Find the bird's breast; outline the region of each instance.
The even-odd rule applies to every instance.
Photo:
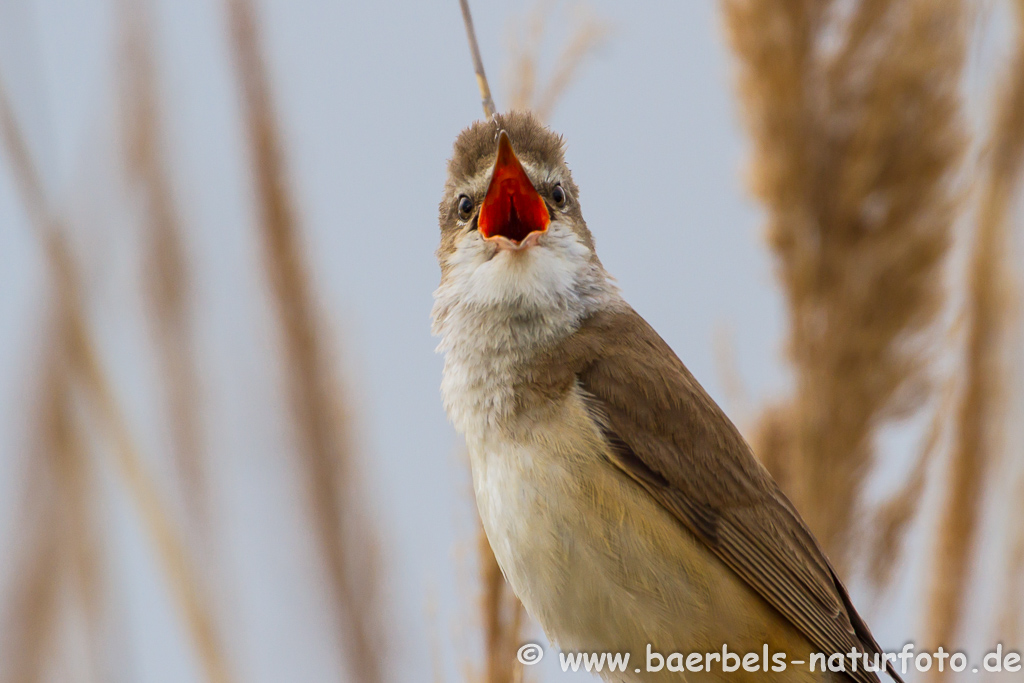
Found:
[[[642,663],[648,643],[659,652],[720,652],[724,642],[734,651],[758,651],[768,642],[773,651],[797,651],[808,646],[773,610],[655,500],[607,460],[605,442],[587,410],[581,393],[576,389],[539,416],[524,416],[522,424],[467,434],[478,508],[489,541],[506,578],[530,614],[541,624],[550,640],[567,652],[631,652],[631,661]],[[730,680],[819,681],[805,671],[790,669],[787,675],[739,674],[694,675],[635,673],[631,665],[623,681]]]
[[[566,650],[625,651],[640,641],[691,643],[700,625],[687,617],[708,610],[710,592],[709,553],[655,502],[605,458],[605,444],[576,391],[550,410],[545,421],[532,420],[511,440],[501,433],[485,434],[469,440],[478,509],[494,553],[513,589],[553,641]]]

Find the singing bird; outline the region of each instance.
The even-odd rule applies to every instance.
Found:
[[[610,681],[879,681],[878,675],[863,668],[880,649],[808,527],[730,421],[651,326],[626,303],[598,257],[580,208],[580,193],[565,162],[563,140],[528,113],[514,112],[472,124],[456,139],[439,212],[441,278],[431,316],[445,361],[441,389],[446,413],[468,444],[476,500],[484,530],[508,583],[551,641],[566,652],[631,653],[627,671],[602,674]],[[657,655],[722,652],[723,646],[736,653],[785,653],[785,670],[759,657],[754,670],[723,671],[722,661],[673,659],[658,670]],[[810,653],[842,653],[846,673],[810,671]]]

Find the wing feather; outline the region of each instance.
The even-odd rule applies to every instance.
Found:
[[[686,526],[750,586],[807,637],[822,653],[848,653],[854,648],[873,656],[881,651],[824,554],[799,514],[753,455],[738,431],[651,327],[630,308],[599,314],[584,323],[573,344],[550,362],[573,370],[593,415],[605,432],[612,460]],[[860,683],[879,683],[878,675],[859,669],[847,674]],[[894,679],[903,683],[890,665],[889,670]]]

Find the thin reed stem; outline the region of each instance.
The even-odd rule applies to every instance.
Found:
[[[496,110],[486,76],[477,41],[474,25],[467,0],[460,0],[460,6],[468,40],[476,78],[481,97],[481,102],[485,117],[489,119],[494,116]]]

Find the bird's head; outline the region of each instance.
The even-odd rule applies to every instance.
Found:
[[[514,112],[476,123],[464,130],[456,140],[440,207],[441,242],[438,252],[443,281],[439,293],[466,303],[487,306],[513,306],[523,309],[573,305],[573,299],[587,298],[597,281],[605,282],[604,272],[594,252],[593,240],[581,214],[578,189],[565,162],[563,140],[527,112]]]

